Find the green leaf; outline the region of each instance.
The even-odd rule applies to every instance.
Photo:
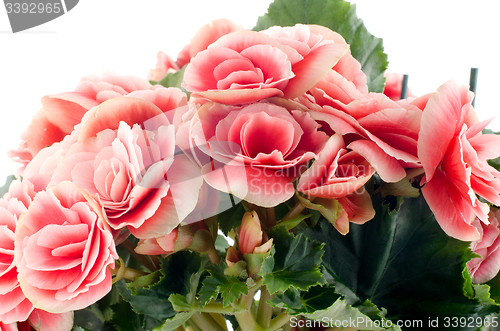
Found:
[[[283,226],[288,230],[290,230],[294,228],[298,225],[304,220],[311,217],[311,214],[303,215],[305,214],[299,214],[298,216],[292,219],[284,221],[281,221],[276,224],[276,226]]]
[[[199,292],[199,304],[201,309],[212,300],[217,298],[219,293],[223,300],[223,306],[227,306],[231,303],[239,299],[242,294],[248,294],[248,287],[245,282],[239,280],[236,276],[226,275],[224,273],[225,264],[223,263],[220,265],[213,265],[207,268],[210,275],[204,279],[203,284]]]
[[[320,321],[324,323],[323,325],[327,327],[336,327],[339,329],[346,328],[350,328],[358,330],[402,330],[391,322],[382,317],[371,318],[365,314],[359,309],[347,304],[345,300],[339,298],[333,305],[324,310],[318,310],[314,312],[301,314],[305,317],[311,320]],[[365,310],[373,310],[373,306],[368,300],[359,308],[365,308]]]
[[[166,88],[171,87],[176,87],[181,89],[185,92],[186,92],[181,86],[183,79],[184,73],[187,66],[187,65],[183,67],[183,68],[176,72],[167,74],[160,82],[153,81],[149,82],[154,85],[157,84],[161,85]]]
[[[129,303],[125,301],[122,301],[112,306],[114,313],[113,317],[112,322],[118,331],[143,331],[150,330],[155,327],[160,323],[144,315],[136,314],[132,309]]]
[[[217,214],[217,222],[218,220],[220,230],[227,236],[232,229],[235,229],[240,226],[243,216],[245,212],[245,208],[241,202],[239,202],[232,207],[228,209]]]
[[[438,317],[442,323],[444,317],[463,316],[481,316],[498,311],[498,307],[478,298],[469,298],[464,294],[474,292],[462,273],[466,267],[466,262],[475,255],[469,248],[469,243],[459,241],[448,236],[442,231],[423,198],[404,199],[399,209],[389,212],[389,206],[381,204],[380,199],[374,199],[377,213],[374,219],[363,225],[351,225],[349,233],[344,237],[323,219],[314,229],[307,229],[303,232],[310,238],[326,243],[323,261],[325,268],[333,277],[337,291],[343,292],[351,303],[369,300],[378,306],[387,309],[388,317],[393,320],[402,319],[414,320]]]
[[[225,237],[219,234],[216,239],[215,242],[215,247],[217,251],[222,252],[225,254],[226,250],[226,249],[230,247],[230,245]]]
[[[123,298],[129,302],[136,313],[147,315],[159,320],[164,320],[173,317],[176,313],[169,299],[170,294],[180,294],[185,296],[192,292],[191,287],[192,276],[198,273],[202,267],[202,259],[199,254],[185,251],[181,251],[171,255],[162,262],[162,267],[161,272],[162,276],[158,282],[152,285],[144,287],[128,287],[122,280],[116,283]]]
[[[275,25],[286,26],[292,26],[299,23],[306,24],[315,24],[325,26],[342,35],[348,44],[350,44],[351,53],[361,64],[363,72],[366,73],[369,90],[373,92],[382,92],[384,87],[385,80],[384,73],[388,65],[387,56],[384,52],[382,40],[371,35],[367,30],[361,19],[356,16],[356,6],[342,0],[275,0],[269,7],[267,13],[259,18],[254,29],[258,31],[263,30]]]
[[[154,331],[168,331],[175,330],[181,326],[187,321],[188,321],[193,314],[195,312],[182,312],[177,314],[171,319],[167,320],[160,326],[154,329]]]
[[[309,291],[302,291],[292,288],[289,289],[283,293],[278,292],[270,302],[273,307],[285,308],[290,315],[294,315],[302,313],[312,313],[318,310],[323,310],[328,308],[333,305],[340,296],[339,294],[335,293],[335,289],[321,286],[314,286],[309,289]]]
[[[320,269],[321,259],[323,252],[323,244],[309,239],[302,235],[295,236],[287,231],[285,227],[275,227],[269,232],[269,237],[273,239],[273,248],[270,255],[265,259],[259,275],[263,276],[263,283],[271,294],[281,291],[283,292],[292,287],[298,289],[306,291],[309,287],[325,282]]]

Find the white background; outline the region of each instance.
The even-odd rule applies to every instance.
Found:
[[[6,176],[14,172],[19,167],[5,156],[6,151],[16,147],[20,141],[19,136],[40,106],[40,99],[45,95],[73,90],[82,76],[112,71],[121,75],[133,75],[145,78],[149,69],[155,66],[157,52],[161,50],[175,59],[178,53],[201,26],[216,18],[228,18],[249,29],[255,25],[258,17],[266,12],[271,0],[134,0],[80,0],[77,6],[65,15],[35,28],[15,34],[11,32],[5,8],[0,5],[0,186]],[[479,76],[476,109],[481,120],[500,113],[499,97],[500,77],[498,42],[500,27],[496,0],[403,0],[355,0],[358,14],[372,34],[383,39],[386,52],[389,56],[389,71],[409,74],[409,85],[413,93],[419,95],[431,92],[450,79],[455,79],[461,85],[468,85],[470,67],[479,67]],[[500,118],[489,127],[500,131]]]

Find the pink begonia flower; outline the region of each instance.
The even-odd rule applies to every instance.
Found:
[[[83,77],[73,92],[66,92],[42,97],[42,107],[33,118],[30,124],[21,135],[22,141],[17,149],[9,151],[9,156],[25,166],[41,149],[63,140],[65,136],[71,133],[76,125],[80,123],[85,113],[92,108],[111,98],[130,95],[144,98],[154,103],[165,112],[187,104],[186,95],[179,90],[175,95],[171,92],[166,92],[162,86],[153,86],[143,79],[130,76],[123,76],[109,75],[101,78],[94,76]],[[22,174],[23,167],[19,170]]]
[[[23,178],[29,178],[32,183],[35,184],[35,191],[40,191],[45,189],[49,183],[52,175],[71,145],[77,142],[80,133],[81,123],[79,123],[69,135],[65,136],[63,140],[40,150],[37,154],[26,166],[23,172]],[[188,109],[187,102],[187,96],[180,89],[174,88],[165,88],[161,86],[154,86],[147,90],[135,91],[128,94],[127,97],[138,98],[150,101],[163,111],[169,121],[173,120],[175,112],[184,112]],[[81,119],[83,121],[93,113],[95,109],[91,108]]]
[[[325,198],[343,198],[353,193],[362,187],[371,177],[375,173],[375,169],[367,162],[365,158],[355,152],[346,150],[343,137],[337,134],[330,138],[323,149],[320,153],[318,158],[301,176],[297,186],[297,190],[309,196]]]
[[[293,181],[300,175],[300,169],[319,152],[328,138],[326,134],[318,131],[318,125],[307,112],[301,111],[296,103],[288,102],[289,109],[267,102],[262,102],[240,107],[209,103],[202,105],[188,123],[180,128],[177,134],[179,146],[184,149],[188,149],[193,145],[205,153],[193,152],[193,158],[201,166],[206,182],[219,191],[230,193],[239,198],[264,207],[273,207],[291,198],[294,193]]]
[[[189,92],[194,92],[193,96],[221,103],[235,105],[249,103],[264,99],[273,96],[284,96],[288,98],[293,98],[305,92],[324,76],[348,50],[348,45],[344,43],[337,43],[333,40],[327,39],[313,33],[304,25],[298,25],[288,28],[275,27],[263,32],[245,31],[239,31],[231,33],[222,37],[192,59],[185,72],[183,85]]]
[[[364,94],[355,88],[353,84],[333,73],[333,70],[312,90],[310,95],[303,95],[299,101],[311,110],[311,117],[322,124],[322,129],[331,134],[337,133],[348,137],[347,147],[366,158],[385,182],[397,182],[406,176],[405,168],[420,168],[421,164],[417,154],[417,143],[422,113],[421,105],[427,100],[425,97],[414,100],[410,103],[406,101],[398,103],[391,100],[383,94],[379,93]]]
[[[486,160],[495,158],[500,155],[500,136],[489,134],[481,134],[482,129],[492,120],[479,122],[471,105],[473,93],[469,91],[466,86],[459,87],[454,81],[449,81],[441,86],[429,99],[422,115],[421,126],[418,142],[418,154],[425,172],[424,185],[422,189],[423,195],[441,227],[447,234],[455,238],[466,241],[472,241],[480,239],[480,234],[472,222],[477,218],[488,225],[488,205],[477,198],[476,194],[496,205],[500,205],[500,173],[488,164]]]
[[[349,47],[341,35],[325,27],[314,25],[307,25],[297,24],[292,27],[285,27],[275,26],[261,32],[274,38],[283,46],[291,62],[292,67],[292,71],[295,76],[288,83],[284,91],[284,97],[292,99],[304,93],[316,84],[329,71],[337,64],[341,58],[348,54]]]
[[[52,314],[36,308],[25,296],[20,286],[17,278],[18,272],[15,262],[14,256],[15,230],[19,217],[27,212],[28,208],[36,194],[31,183],[25,179],[22,183],[16,180],[11,183],[8,191],[0,201],[0,322],[0,326],[6,330],[19,330],[26,329],[31,330],[30,324],[38,331],[68,331],[72,329],[73,325],[73,312],[68,312],[61,314]]]
[[[182,67],[190,62],[192,58],[202,51],[207,49],[209,45],[216,41],[221,37],[232,32],[244,30],[244,28],[229,19],[222,18],[220,19],[216,19],[205,25],[200,28],[193,37],[188,45],[185,46],[182,51],[178,54],[176,63],[180,67]]]
[[[101,212],[101,206],[71,182],[64,182],[46,191],[38,192],[26,212],[18,221],[15,234],[15,261],[18,268],[18,278],[22,291],[34,306],[51,313],[62,313],[85,308],[102,298],[111,290],[111,274],[108,267],[114,268],[114,262],[118,257],[112,235]]]
[[[222,18],[220,19],[216,19],[201,27],[191,39],[189,43],[183,47],[177,56],[176,64],[181,68],[190,62],[192,58],[196,56],[200,52],[207,49],[209,45],[216,41],[221,37],[232,32],[244,30],[243,27],[228,19]]]
[[[12,182],[9,188],[9,192],[0,201],[0,320],[6,324],[26,320],[34,309],[33,304],[26,298],[21,289],[18,282],[17,277],[18,272],[15,264],[14,255],[15,230],[19,216],[26,212],[35,194],[32,185],[28,182],[21,183],[17,180]]]
[[[117,231],[126,227],[138,238],[150,238],[167,234],[179,224],[195,207],[203,180],[200,169],[181,154],[175,156],[175,128],[169,122],[164,112],[153,104],[145,100],[131,97],[112,98],[94,109],[80,128],[77,142],[72,144],[52,175],[52,185],[68,180],[73,182],[93,195],[99,200],[110,226]]]
[[[178,236],[178,227],[165,235],[158,236],[154,238],[142,239],[139,241],[135,250],[137,253],[145,255],[159,255],[172,253],[186,248],[190,245],[189,235],[185,235],[181,229],[181,234]],[[224,201],[219,198],[219,193],[204,182],[200,189],[197,203],[193,211],[188,214],[181,223],[181,225],[186,225],[197,224],[201,221],[210,217],[217,215],[221,207],[224,208]],[[224,210],[228,209],[232,206],[227,206]]]
[[[79,123],[84,114],[91,108],[112,97],[126,95],[133,91],[143,89],[148,89],[152,86],[145,80],[134,77],[123,77],[110,75],[101,78],[94,76],[83,77],[73,92],[66,92],[43,97],[41,101],[42,107],[35,115],[30,124],[21,135],[22,142],[16,151],[10,151],[10,156],[24,164],[28,162],[42,149],[62,140],[67,134],[71,133],[75,125]]]
[[[402,85],[404,76],[403,74],[385,72],[385,76],[386,80],[384,89],[383,93],[388,96],[391,100],[396,101],[400,100],[401,98]],[[412,98],[416,97],[411,91],[410,89],[407,89],[407,97]]]
[[[370,220],[375,216],[375,212],[370,195],[364,188],[361,188],[346,197],[339,198],[338,201],[342,208],[340,214],[337,219],[334,226],[342,234],[346,234],[349,230],[349,222],[357,224],[362,224]]]
[[[467,263],[467,267],[474,283],[484,283],[494,278],[500,270],[500,210],[496,208],[491,208],[489,214],[489,224],[485,224],[477,219],[471,224],[475,225],[481,236],[481,239],[471,242],[471,250],[480,255],[482,257],[474,258]]]

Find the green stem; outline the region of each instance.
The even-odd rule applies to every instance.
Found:
[[[251,307],[253,302],[256,291],[262,287],[263,278],[261,277],[256,280],[254,285],[249,290],[247,295],[242,295],[235,307],[236,308],[244,309],[235,312],[234,315],[237,320],[240,327],[242,331],[267,331],[267,329],[263,328],[256,320],[251,311]]]
[[[215,248],[216,247],[211,247],[206,253],[211,263],[219,265],[221,262],[220,256]]]
[[[215,302],[211,302],[207,304],[199,311],[203,312],[210,313],[229,314],[232,314],[240,309],[234,307],[230,305],[226,307],[224,307],[222,303]]]
[[[196,323],[193,319],[192,316],[188,321],[190,328],[191,329],[195,331],[203,331]]]
[[[289,323],[285,323],[282,329],[282,331],[291,331],[292,329],[291,324]]]
[[[271,296],[269,292],[266,287],[267,286],[263,286],[261,289],[261,293],[258,306],[257,318],[257,322],[263,327],[265,328],[269,328],[271,319],[272,317],[273,310],[271,306],[266,302],[271,299]]]
[[[119,267],[115,268],[116,269],[109,268],[112,274],[116,276],[114,280],[113,279],[113,283],[123,278],[129,280],[134,281],[136,278],[147,275],[148,273],[138,270],[130,268],[124,266],[124,262],[120,257],[120,260]]]
[[[305,208],[305,207],[299,200],[296,205],[292,207],[292,208],[285,216],[282,220],[281,222],[287,221],[295,218],[302,213],[302,212]]]
[[[206,313],[202,313],[196,312],[191,316],[191,319],[201,330],[206,331],[225,331],[210,314]]]
[[[290,326],[290,324],[286,324],[290,322],[290,315],[284,312],[283,312],[270,321],[269,328],[270,331],[274,331],[282,327],[284,331],[287,325]]]
[[[266,227],[269,229],[275,226],[276,225],[276,221],[275,208],[273,207],[269,208],[266,208]]]
[[[241,329],[241,331],[267,331],[267,330],[261,327],[257,322],[252,314],[250,309],[248,309],[235,313],[234,315]]]

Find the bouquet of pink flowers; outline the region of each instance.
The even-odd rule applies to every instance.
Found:
[[[84,77],[73,91],[43,97],[42,107],[22,134],[22,144],[9,155],[22,164],[18,174],[10,178],[0,200],[0,331],[139,330],[249,331],[280,330],[409,330],[436,329],[485,330],[499,327],[500,271],[500,136],[484,129],[490,121],[480,121],[472,105],[474,93],[450,80],[430,94],[400,99],[401,79],[386,75],[387,59],[380,40],[370,35],[349,4],[341,0],[276,0],[251,32],[224,18],[202,27],[174,60],[162,52],[147,79],[120,76]]]

